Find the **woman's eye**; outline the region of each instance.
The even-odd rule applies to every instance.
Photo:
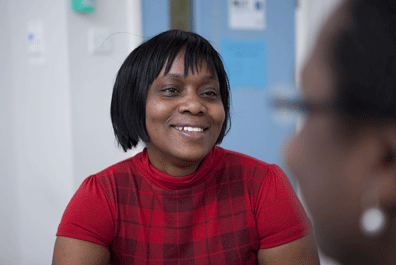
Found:
[[[217,96],[217,93],[214,91],[207,91],[202,94],[206,97],[209,97],[213,98]]]
[[[165,92],[171,94],[177,93],[178,91],[176,88],[170,87],[171,88],[167,88],[163,90]]]

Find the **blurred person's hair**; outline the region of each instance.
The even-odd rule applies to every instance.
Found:
[[[194,33],[180,30],[170,30],[155,36],[142,44],[131,52],[122,65],[118,72],[114,86],[111,104],[111,118],[114,131],[117,140],[120,146],[126,151],[136,146],[140,139],[144,142],[149,142],[150,140],[146,130],[145,121],[146,97],[146,93],[149,87],[158,76],[163,67],[165,67],[165,75],[169,72],[174,60],[179,53],[184,53],[184,75],[187,76],[191,72],[198,71],[202,63],[207,63],[212,75],[218,79],[220,86],[220,93],[225,112],[225,120],[218,138],[215,144],[220,144],[230,127],[230,102],[229,81],[220,56],[208,41],[199,35]]]
[[[345,25],[334,38],[329,55],[333,70],[337,79],[337,91],[335,103],[346,117],[363,121],[378,121],[386,119],[396,119],[396,0],[351,0],[348,4],[348,12],[350,16]]]

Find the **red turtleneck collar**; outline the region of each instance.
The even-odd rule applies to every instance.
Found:
[[[220,162],[221,162],[225,155],[225,151],[222,147],[215,146],[206,156],[197,170],[193,173],[189,175],[181,177],[177,177],[169,175],[159,170],[152,165],[149,160],[147,152],[147,149],[145,149],[134,157],[135,164],[144,177],[148,178],[152,182],[157,185],[163,188],[168,189],[176,190],[189,188],[200,183],[210,176]]]

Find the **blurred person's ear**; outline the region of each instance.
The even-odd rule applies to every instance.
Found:
[[[379,165],[379,172],[377,177],[379,186],[379,198],[382,206],[389,209],[396,207],[396,123],[390,123],[380,127],[383,147],[382,148],[383,151],[382,158]]]
[[[349,141],[354,142],[350,145],[344,143],[348,150],[348,154],[345,158],[348,165],[345,176],[348,176],[349,187],[355,187],[360,190],[362,196],[361,201],[366,193],[376,191],[376,195],[382,209],[391,216],[396,209],[396,121],[395,123],[377,124],[373,124],[357,129],[358,133],[354,133],[352,138],[348,137]]]
[[[382,205],[387,208],[396,205],[396,123],[393,125],[370,125],[353,132],[353,137],[347,137],[348,141],[343,141],[344,148],[347,155],[344,159],[347,166],[344,173],[348,178],[349,186],[361,189],[362,193],[366,192],[376,187],[378,189],[379,201],[386,204]]]

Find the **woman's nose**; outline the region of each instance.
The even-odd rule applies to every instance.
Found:
[[[181,97],[181,101],[179,105],[179,112],[184,113],[188,112],[195,115],[202,114],[206,112],[206,107],[203,101],[203,100],[198,93],[191,91],[187,91],[183,97]]]

